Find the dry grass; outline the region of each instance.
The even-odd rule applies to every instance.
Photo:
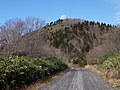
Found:
[[[118,89],[119,90],[120,90],[120,79],[115,79],[107,77],[105,76],[107,75],[99,70],[98,69],[97,65],[86,65],[85,68],[89,69],[94,72],[96,73],[109,83],[114,87]]]

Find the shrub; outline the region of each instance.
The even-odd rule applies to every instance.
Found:
[[[59,60],[55,58],[49,57],[33,58],[26,57],[12,56],[0,56],[0,90],[5,90],[8,86],[11,87],[15,87],[15,88],[30,84],[31,83],[37,81],[38,79],[42,79],[49,76],[62,70],[65,70],[67,67],[68,66]]]
[[[95,64],[102,68],[103,69],[107,70],[108,69],[115,69],[119,71],[120,69],[120,53],[115,53],[117,54],[114,54],[110,55],[112,54],[108,55],[102,56],[96,59],[90,60],[89,59],[88,63],[94,65]]]

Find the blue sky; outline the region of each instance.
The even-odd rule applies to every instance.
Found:
[[[0,23],[4,23],[6,20],[14,18],[25,18],[29,16],[38,17],[41,19],[46,20],[44,21],[49,22],[57,20],[61,15],[65,15],[69,18],[78,18],[87,20],[103,22],[112,24],[116,24],[120,23],[120,0],[0,0]]]

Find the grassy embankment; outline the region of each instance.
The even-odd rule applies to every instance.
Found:
[[[114,54],[106,55],[98,58],[96,59],[90,60],[89,59],[88,64],[93,65],[90,67],[93,67],[94,71],[96,71],[103,76],[103,78],[107,80],[107,81],[113,85],[113,87],[119,88],[120,90],[120,53],[116,53]]]

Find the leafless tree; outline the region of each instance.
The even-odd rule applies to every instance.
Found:
[[[41,20],[39,19],[41,18],[30,17],[28,17],[25,19],[26,27],[27,32],[31,32],[31,31],[40,29],[45,25],[45,21]]]
[[[0,26],[0,48],[5,48],[3,47],[7,48],[11,45],[15,43],[21,39],[22,37],[23,36],[28,33],[32,31],[41,29],[45,24],[45,23],[44,21],[39,19],[39,18],[32,17],[28,17],[24,20],[18,18],[14,19],[10,19],[6,21],[3,25]]]

